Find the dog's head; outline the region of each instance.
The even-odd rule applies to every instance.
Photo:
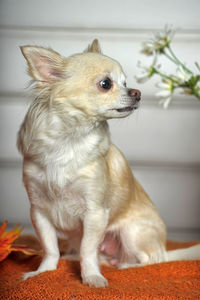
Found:
[[[36,82],[36,86],[39,91],[41,96],[51,100],[52,105],[60,109],[64,113],[68,112],[72,115],[77,115],[80,113],[87,117],[93,117],[97,119],[119,118],[128,116],[133,110],[137,108],[141,95],[140,91],[135,89],[126,88],[126,78],[121,66],[118,62],[102,54],[100,48],[98,41],[94,40],[93,42],[84,53],[78,54],[65,58],[53,50],[40,47],[28,46],[21,47],[22,52],[28,63],[28,68],[29,74]]]

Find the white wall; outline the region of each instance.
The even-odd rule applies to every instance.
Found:
[[[21,123],[30,101],[30,97],[26,88],[29,79],[25,72],[26,64],[19,50],[20,45],[30,44],[51,47],[65,56],[84,50],[89,43],[95,38],[99,38],[105,54],[119,60],[128,76],[128,85],[141,89],[143,97],[140,110],[127,119],[110,122],[111,130],[114,142],[121,148],[130,162],[135,173],[155,203],[166,222],[170,232],[188,230],[200,233],[200,144],[200,102],[193,98],[177,95],[171,107],[166,111],[161,108],[154,96],[156,89],[152,81],[144,85],[138,85],[134,79],[134,75],[139,71],[136,66],[138,59],[143,59],[140,53],[141,42],[150,36],[151,32],[161,29],[167,23],[179,28],[173,43],[173,47],[182,60],[192,65],[195,60],[199,61],[200,45],[200,2],[196,0],[170,0],[166,1],[150,0],[101,1],[91,0],[58,0],[33,0],[1,0],[0,5],[0,159],[0,222],[7,218],[10,223],[18,222],[23,223],[29,223],[29,203],[21,181],[21,159],[16,148],[16,134]],[[166,68],[169,72],[172,67],[169,63]]]

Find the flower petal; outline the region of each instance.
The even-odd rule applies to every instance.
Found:
[[[20,245],[14,244],[11,249],[13,251],[17,252],[21,252],[27,255],[39,255],[41,256],[43,252],[41,250],[37,250],[30,248],[25,245]]]
[[[17,226],[15,228],[8,232],[5,231],[7,225],[7,221],[5,221],[0,228],[0,261],[1,261],[7,257],[12,250],[11,247],[13,242],[19,235],[23,229],[24,228],[20,229],[17,224]]]
[[[164,98],[168,98],[171,94],[172,93],[168,90],[163,90],[161,91],[156,93],[156,96],[159,97]]]
[[[142,83],[146,82],[149,78],[149,76],[147,72],[141,74],[139,74],[135,76],[136,79],[138,83]]]
[[[163,105],[163,108],[166,109],[167,109],[172,99],[172,97],[170,97],[166,99]]]
[[[8,222],[7,221],[3,221],[5,222],[0,226],[0,240],[3,235],[7,226]]]

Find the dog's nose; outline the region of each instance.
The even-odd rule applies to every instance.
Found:
[[[140,101],[141,97],[141,92],[139,90],[135,89],[130,89],[128,93],[131,98],[132,96],[135,100]]]

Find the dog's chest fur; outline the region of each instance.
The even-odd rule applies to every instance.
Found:
[[[86,168],[93,161],[99,156],[104,154],[108,149],[110,141],[106,122],[103,127],[82,130],[82,132],[76,132],[59,138],[51,136],[44,130],[38,132],[30,149],[24,160],[24,183],[28,192],[31,204],[36,206],[47,214],[57,229],[66,230],[73,230],[80,226],[80,222],[83,218],[87,205],[84,192],[88,187],[84,185],[88,181],[82,179],[82,170]],[[31,159],[29,156],[31,153]]]

